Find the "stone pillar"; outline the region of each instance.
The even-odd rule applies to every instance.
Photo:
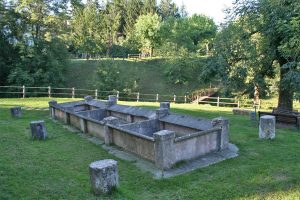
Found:
[[[109,95],[109,100],[108,98],[107,105],[108,107],[113,105],[117,104],[117,96],[115,95]]]
[[[33,141],[35,139],[41,140],[45,140],[47,136],[47,132],[45,127],[45,123],[42,119],[41,121],[32,121],[30,124],[31,132]]]
[[[80,118],[80,128],[83,133],[87,133],[88,131],[87,127],[87,123],[86,119]]]
[[[17,118],[22,116],[22,111],[21,107],[14,107],[10,109],[11,111],[11,115],[12,117],[16,117]]]
[[[64,123],[69,124],[70,124],[70,114],[65,111],[64,112]]]
[[[170,109],[170,102],[161,102],[160,104],[160,108],[165,109],[171,110]]]
[[[275,116],[267,115],[265,115],[260,117],[259,132],[259,138],[264,139],[274,139],[275,137]]]
[[[104,124],[105,122],[104,131],[104,138],[105,144],[109,145],[112,144],[113,141],[111,140],[113,139],[112,136],[112,128],[111,128],[107,125],[111,124],[109,125],[118,125],[119,123],[119,119],[115,117],[114,117],[110,116],[112,117],[107,117],[103,119]]]
[[[113,189],[118,187],[119,183],[119,178],[118,174],[117,161],[110,159],[106,159],[104,160],[96,161],[90,164],[89,166],[89,170],[91,185],[92,192],[96,195],[111,193]]]
[[[50,117],[54,119],[55,119],[55,108],[53,106],[57,105],[57,101],[51,100],[53,101],[49,101],[48,103],[49,105]]]
[[[160,109],[155,110],[156,114],[156,119],[159,119],[164,117],[168,115],[169,115],[169,109],[164,108],[160,108]]]
[[[93,100],[93,97],[91,96],[85,96],[84,98],[86,103],[87,102],[88,102]]]
[[[225,118],[221,117],[219,117],[212,120],[212,126],[215,127],[220,127],[221,129],[221,150],[228,148],[229,142],[229,120]]]
[[[168,169],[172,167],[176,160],[175,149],[174,138],[175,140],[175,132],[166,130],[161,130],[163,131],[156,132],[153,136],[155,141],[154,145],[155,157],[155,165],[159,168],[163,170]]]

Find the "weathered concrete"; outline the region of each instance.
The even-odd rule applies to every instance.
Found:
[[[105,144],[112,144],[113,141],[111,140],[113,139],[112,136],[112,128],[107,125],[118,125],[119,123],[119,119],[114,117],[106,117],[108,118],[104,118],[103,121],[105,123],[104,130],[104,136]]]
[[[47,133],[45,125],[45,122],[42,120],[38,121],[32,121],[30,124],[31,131],[32,137],[32,139],[45,140],[47,137]]]
[[[22,111],[21,107],[14,107],[10,109],[11,111],[11,116],[17,118],[21,117],[22,115]]]
[[[105,159],[107,160],[102,160],[94,162],[89,165],[89,169],[91,185],[92,190],[95,195],[99,195],[104,194],[111,193],[113,189],[117,188],[119,185],[119,179],[118,172],[117,161],[110,159]]]
[[[57,105],[57,101],[51,100],[53,101],[49,101],[48,103],[49,105],[50,117],[54,119],[55,119],[55,108],[51,106],[56,106]]]
[[[160,105],[161,110],[162,109],[166,109],[170,110],[170,102],[161,102]]]
[[[227,118],[219,117],[212,120],[212,126],[215,127],[220,127],[221,129],[221,149],[225,149],[228,148],[229,140],[229,120]]]
[[[86,102],[92,101],[93,99],[93,97],[91,96],[85,96],[84,98]]]
[[[115,104],[115,97],[113,96],[107,101],[98,101],[94,100],[57,104],[49,104],[50,108],[53,108],[54,116],[58,119],[70,124],[88,135],[94,136],[104,140],[106,145],[115,145],[127,151],[140,156],[155,163],[156,167],[165,170],[171,168],[177,162],[196,159],[200,156],[204,156],[209,153],[222,151],[227,149],[229,141],[228,120],[223,118],[211,120],[203,118],[196,118],[189,116],[170,113],[169,108],[170,103],[162,104],[160,109],[156,110],[150,110],[143,108]]]
[[[154,146],[155,150],[155,165],[159,168],[163,170],[171,168],[175,162],[175,147],[174,143],[175,137],[175,132],[166,130],[164,130],[154,133],[154,138],[155,142]]]
[[[274,139],[275,137],[275,116],[265,115],[261,117],[260,116],[259,133],[259,138],[264,139]]]

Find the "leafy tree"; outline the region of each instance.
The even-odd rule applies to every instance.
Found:
[[[141,46],[141,51],[150,53],[150,56],[154,55],[153,54],[153,49],[157,40],[158,33],[160,26],[161,21],[160,17],[156,14],[149,14],[145,15],[141,15],[138,19],[135,25],[135,35],[139,42]]]
[[[280,82],[279,89],[278,108],[292,110],[293,106],[292,98],[295,91],[299,87],[300,73],[299,58],[300,60],[300,31],[299,27],[300,21],[300,2],[289,0],[241,0],[236,2],[234,10],[236,14],[237,18],[227,26],[220,37],[227,37],[227,42],[222,38],[216,47],[217,51],[224,51],[217,53],[227,62],[227,74],[243,76],[239,83],[244,83],[247,78],[249,82],[258,83],[261,88],[265,82],[263,80],[265,76],[273,77],[276,64],[280,69]],[[222,44],[225,48],[218,49]]]
[[[207,51],[207,47],[212,41],[215,36],[217,30],[217,26],[215,24],[213,20],[203,15],[194,15],[189,18],[183,18],[179,19],[173,18],[169,18],[162,23],[159,33],[160,45],[162,47],[171,43],[178,47],[176,49],[185,48],[191,52],[202,50]]]

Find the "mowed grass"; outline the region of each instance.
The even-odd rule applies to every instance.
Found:
[[[138,61],[117,59],[113,61],[107,60],[70,60],[70,66],[68,66],[66,76],[66,87],[71,87],[87,89],[97,89],[92,87],[95,74],[100,63],[107,65],[111,65],[112,63],[118,68],[119,72],[119,78],[122,83],[133,83],[135,80],[137,83],[139,92],[145,94],[149,94],[174,95],[172,94],[181,95],[185,95],[186,92],[191,92],[199,88],[199,84],[197,80],[197,73],[190,74],[189,77],[194,77],[192,82],[191,81],[185,85],[179,85],[170,83],[165,73],[168,64],[162,59],[155,59]],[[101,88],[96,88],[100,91],[101,91]]]
[[[60,123],[53,122],[49,117],[49,111],[29,110],[23,110],[23,117],[19,119],[11,118],[9,108],[17,105],[41,108],[48,106],[49,98],[30,98],[28,99],[0,99],[0,199],[97,199],[91,194],[88,171],[88,165],[95,160],[111,158],[118,161],[120,181],[120,187],[110,196],[99,197],[99,199],[238,199],[300,199],[300,133],[293,128],[276,130],[276,139],[272,141],[258,139],[258,128],[256,123],[252,122],[245,116],[235,116],[231,114],[231,108],[227,108],[207,106],[176,104],[171,104],[173,112],[202,117],[212,118],[222,116],[229,118],[230,122],[230,141],[239,147],[239,157],[221,162],[217,164],[182,175],[163,180],[156,180],[152,178],[151,174],[140,170],[132,163],[114,157],[97,145],[90,142],[76,133],[71,132]],[[30,140],[29,124],[31,120],[45,119],[49,138],[45,141],[34,141]],[[158,107],[157,103],[120,102],[119,103],[143,106],[152,109]],[[70,101],[72,99],[57,99],[58,102]]]

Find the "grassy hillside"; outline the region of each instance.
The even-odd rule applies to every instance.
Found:
[[[165,74],[166,68],[170,65],[162,59],[144,60],[143,61],[123,60],[118,59],[113,61],[113,64],[116,65],[120,72],[120,78],[123,83],[136,81],[138,85],[138,92],[146,94],[157,94],[155,93],[164,94],[170,94],[183,95],[187,92],[190,92],[201,87],[197,80],[198,73],[194,71],[187,75],[191,81],[184,85],[173,84],[169,82]],[[100,62],[110,66],[111,62],[112,61],[104,60],[99,61],[95,60],[71,60],[70,66],[68,68],[66,76],[66,81],[67,87],[72,87],[88,89],[90,88],[93,89],[93,82],[95,75],[96,70]],[[199,67],[201,67],[201,61],[199,61]],[[97,88],[100,90],[102,88]]]
[[[22,119],[14,119],[10,117],[9,107],[16,105],[21,105],[29,107],[47,107],[48,98],[32,98],[28,99],[0,99],[0,106],[0,199],[96,199],[90,192],[90,187],[88,171],[88,164],[96,160],[111,158],[118,161],[120,181],[120,188],[110,196],[105,196],[99,199],[188,199],[268,199],[299,199],[300,193],[300,159],[298,154],[299,150],[300,134],[294,129],[276,129],[276,140],[259,140],[257,124],[249,120],[248,116],[233,116],[230,108],[176,104],[171,104],[172,112],[176,112],[196,116],[211,118],[222,116],[229,118],[230,122],[230,141],[239,147],[239,157],[221,162],[212,166],[164,180],[155,180],[150,174],[139,169],[132,163],[115,157],[97,145],[68,130],[63,124],[54,122],[49,118],[49,111],[29,110],[24,110]],[[45,119],[49,138],[45,142],[31,141],[30,137],[29,122],[38,119]],[[130,104],[153,108],[158,107],[158,103],[142,103],[130,103]],[[57,99],[59,103],[71,99]]]

